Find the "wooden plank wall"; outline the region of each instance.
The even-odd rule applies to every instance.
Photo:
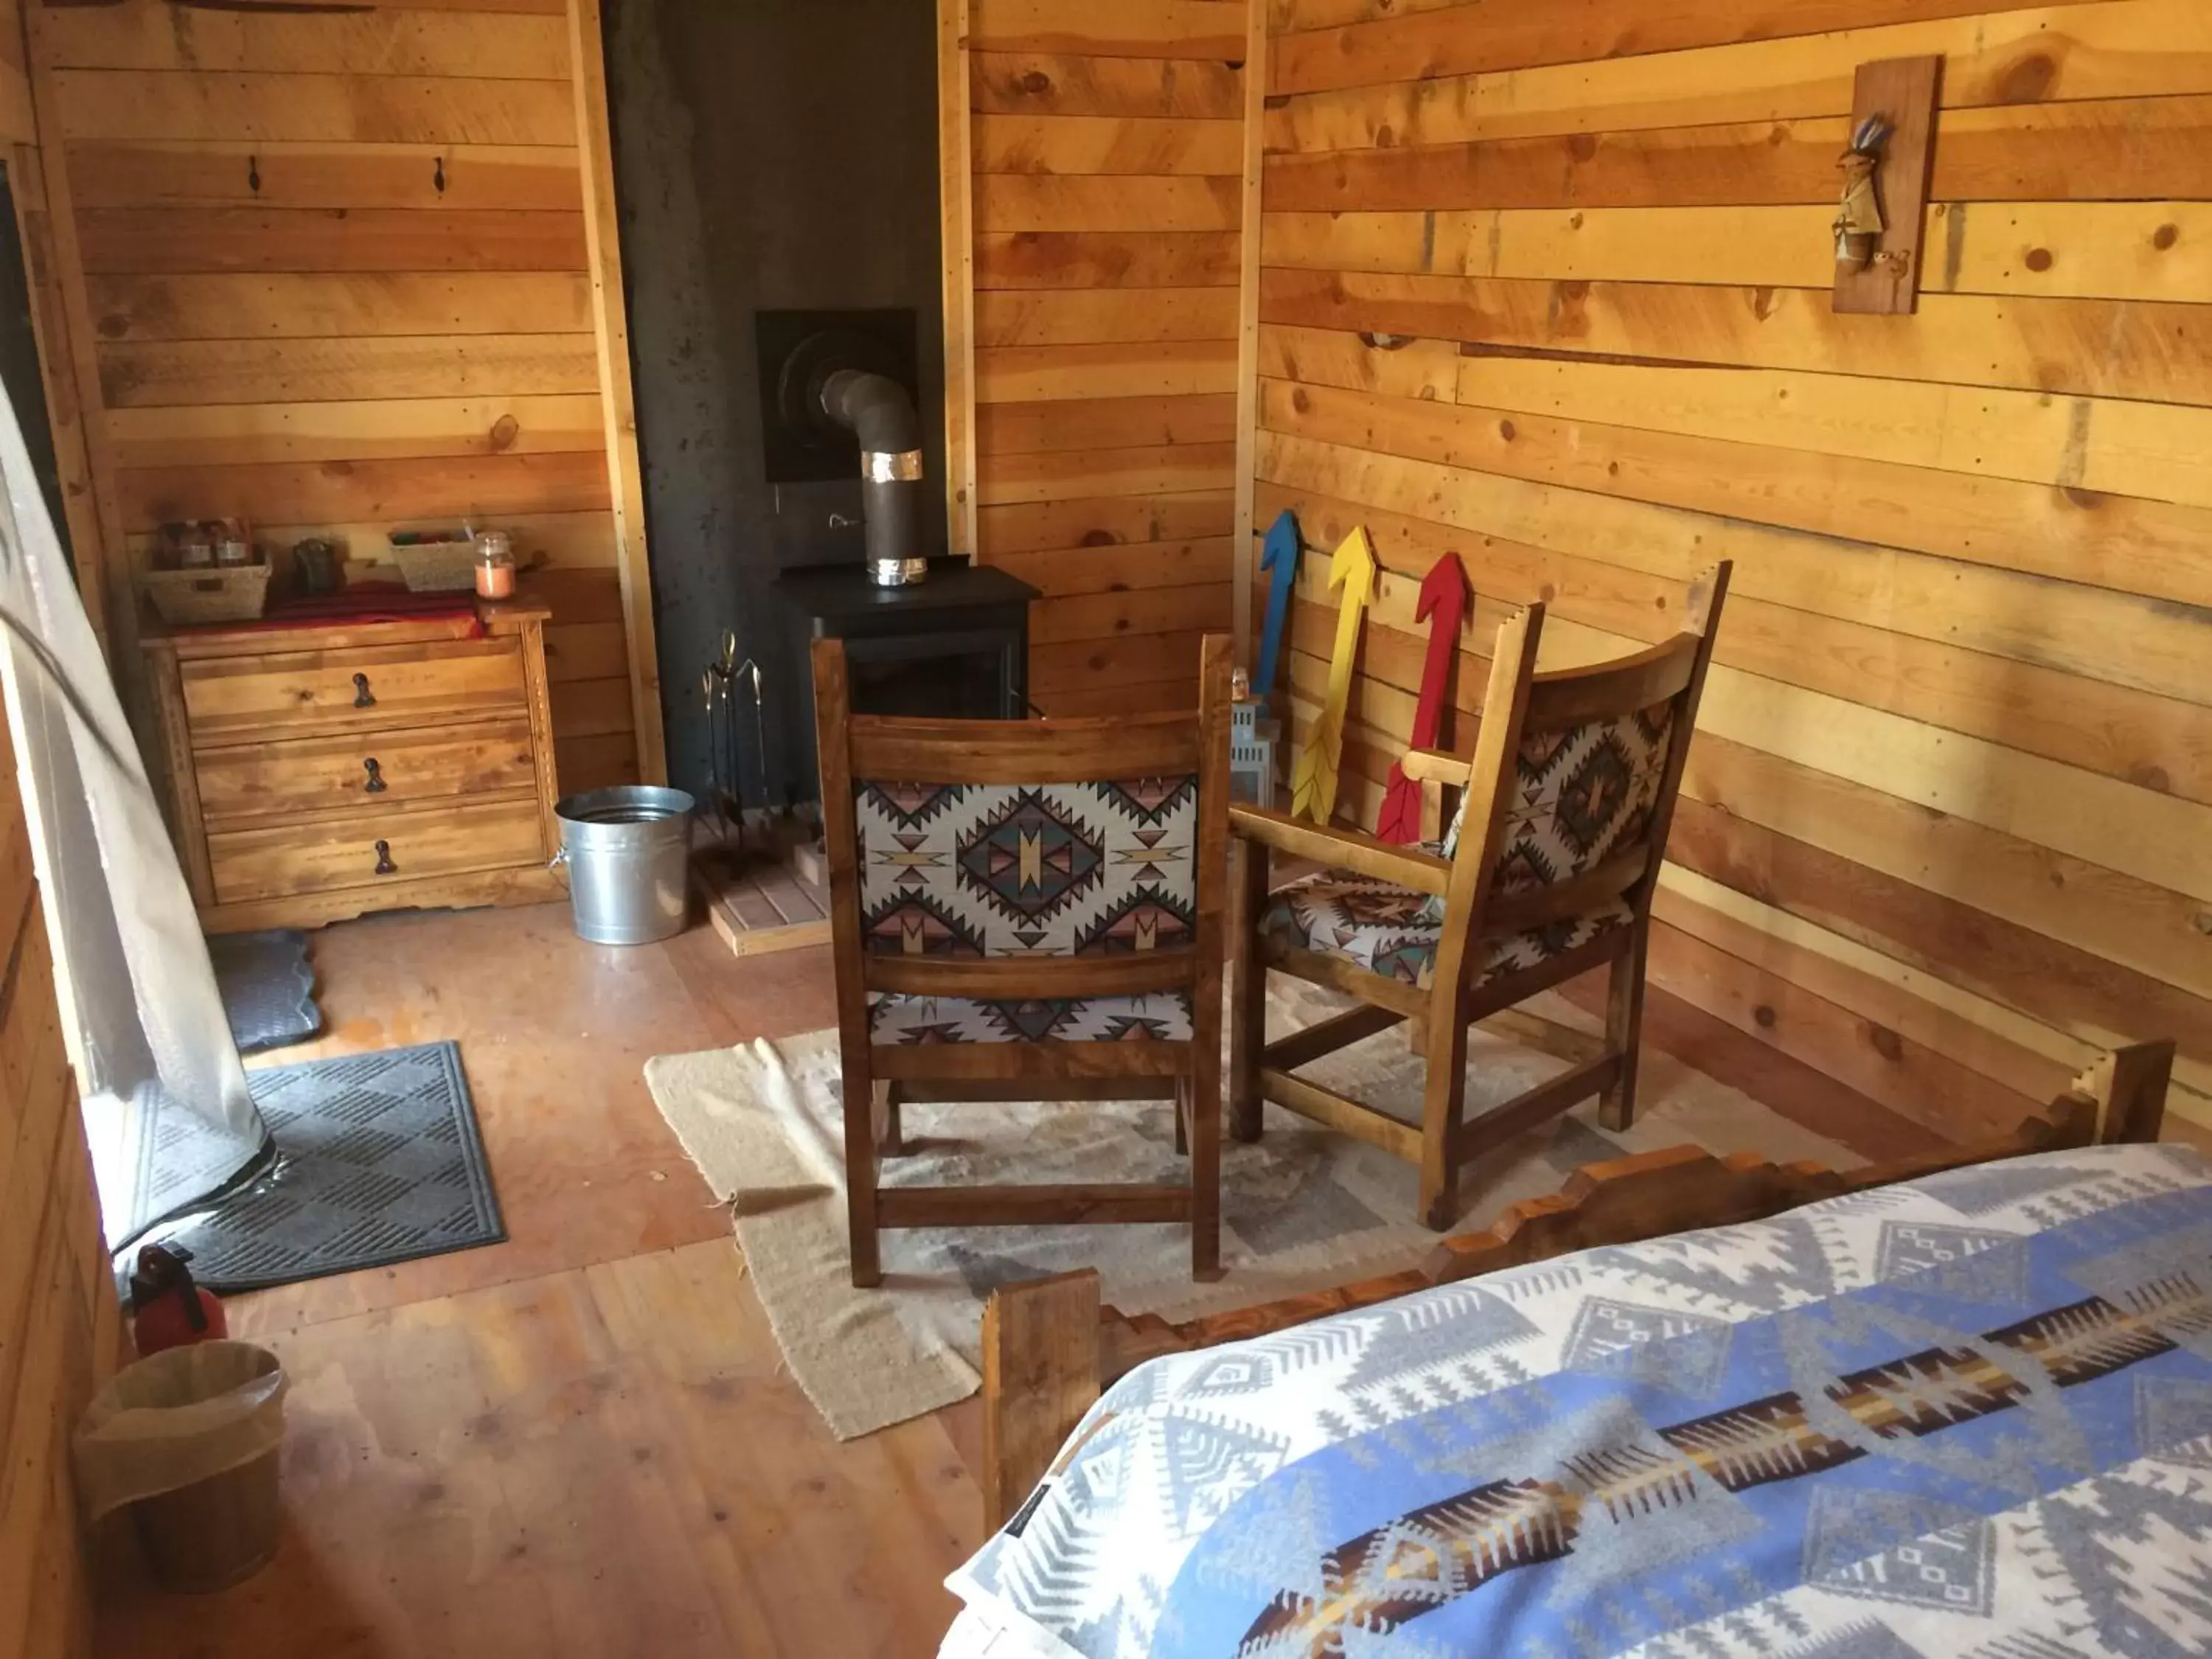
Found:
[[[1237,327],[1243,193],[1244,0],[966,0],[969,110],[945,112],[949,135],[965,125],[973,168],[966,192],[971,237],[953,226],[948,242],[972,246],[973,458],[979,555],[1034,582],[1048,596],[1033,609],[1032,696],[1049,714],[1186,707],[1193,697],[1200,633],[1231,623],[1238,368]]]
[[[1380,778],[1407,733],[1425,636],[1412,625],[1419,576],[1442,551],[1461,552],[1481,597],[1457,691],[1472,709],[1487,640],[1507,606],[1547,599],[1550,663],[1613,654],[1671,630],[1686,580],[1722,556],[1738,569],[1673,846],[1652,968],[1656,981],[1872,1097],[1954,1133],[1994,1128],[2118,1035],[2180,1039],[2183,1115],[2212,1122],[2212,9],[2197,0],[2087,0],[2007,10],[1970,0],[1591,0],[1572,6],[1271,0],[1256,500],[1261,522],[1292,506],[1319,546],[1365,521],[1388,567],[1350,726],[1348,807],[1371,826]],[[1831,311],[1832,216],[1856,64],[1929,52],[1947,56],[1925,301],[1917,319],[1838,318]],[[1333,611],[1310,558],[1291,672],[1302,700],[1318,696]]]
[[[91,1610],[88,1554],[81,1540],[68,1462],[70,1434],[94,1389],[117,1365],[123,1327],[102,1238],[81,1117],[65,1048],[12,748],[0,726],[0,1652],[34,1659],[74,1659],[90,1651]]]
[[[64,1041],[12,744],[0,720],[0,1653],[33,1659],[79,1659],[92,1650],[90,1563],[78,1523],[68,1462],[70,1433],[94,1389],[117,1365],[123,1330],[98,1214],[87,1146]],[[46,225],[22,16],[18,0],[0,0],[0,135],[31,264],[34,300],[40,300]],[[65,485],[73,480],[65,417],[57,433]],[[55,319],[42,313],[34,319],[45,349]]]
[[[568,0],[457,0],[321,14],[182,9],[157,0],[94,8],[33,6],[32,72],[56,229],[56,263],[70,317],[103,541],[111,551],[108,601],[119,664],[134,672],[130,574],[165,519],[248,516],[263,543],[284,547],[309,534],[343,538],[357,562],[374,560],[392,526],[449,524],[468,515],[514,528],[556,612],[547,635],[562,784],[571,790],[637,778],[642,706],[648,771],[659,764],[658,696],[633,698],[632,642],[651,645],[649,598],[636,583],[644,631],[626,633],[621,564],[642,554],[618,536],[607,448],[613,403],[604,386]]]

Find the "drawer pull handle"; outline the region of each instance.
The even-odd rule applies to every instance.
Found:
[[[398,867],[390,856],[389,841],[379,840],[374,845],[378,856],[375,873],[380,876],[396,873]]]
[[[353,706],[357,708],[368,708],[376,706],[376,700],[370,689],[368,678],[365,672],[357,672],[352,677],[356,693]]]
[[[389,787],[380,772],[380,763],[377,759],[371,757],[363,762],[368,778],[363,787],[365,793],[385,793]]]

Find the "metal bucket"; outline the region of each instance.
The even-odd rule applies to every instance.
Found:
[[[688,793],[670,788],[630,786],[599,790],[565,798],[556,806],[564,845],[555,863],[568,865],[575,932],[587,942],[619,945],[640,945],[669,938],[684,930],[688,912],[689,854],[695,802]]]

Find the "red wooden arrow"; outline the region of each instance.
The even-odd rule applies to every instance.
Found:
[[[1450,672],[1470,596],[1468,577],[1457,555],[1448,551],[1431,567],[1420,588],[1415,621],[1432,623],[1411,744],[1416,749],[1434,747],[1437,739]],[[1422,792],[1420,784],[1405,775],[1402,761],[1392,766],[1377,825],[1377,838],[1394,844],[1413,844],[1421,838]]]

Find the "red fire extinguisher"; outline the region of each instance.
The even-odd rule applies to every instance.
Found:
[[[222,1304],[212,1293],[197,1285],[187,1265],[191,1253],[180,1248],[149,1245],[142,1249],[131,1283],[133,1338],[139,1358],[147,1358],[168,1348],[228,1337],[227,1321]]]

